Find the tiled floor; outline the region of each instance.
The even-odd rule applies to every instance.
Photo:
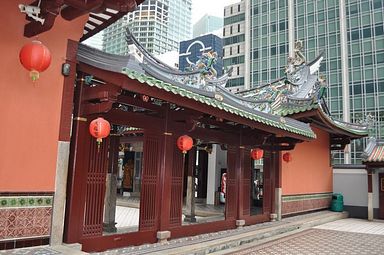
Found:
[[[50,247],[38,247],[34,248],[28,248],[22,249],[6,250],[0,251],[0,254],[19,255],[51,255],[62,254],[62,253],[49,248]]]
[[[265,244],[241,251],[236,252],[231,254],[244,255],[256,255],[267,254],[290,255],[361,255],[384,255],[384,235],[377,235],[362,233],[337,231],[333,230],[317,229],[312,229],[274,241]]]
[[[360,233],[373,234],[380,235],[384,235],[384,221],[375,221],[371,222],[366,220],[349,218],[332,222],[315,227],[315,228],[319,229],[334,230],[349,232]],[[383,249],[383,253],[384,255],[384,251]]]
[[[128,227],[137,226],[139,222],[139,209],[135,208],[119,206],[116,206],[116,222],[117,222],[116,226],[117,228],[124,227]]]

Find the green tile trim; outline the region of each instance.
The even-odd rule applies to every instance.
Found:
[[[287,195],[282,197],[282,201],[285,202],[297,201],[306,200],[324,199],[326,199],[331,198],[333,193],[315,193],[317,194],[313,194],[295,195]]]
[[[7,208],[11,208],[30,207],[52,207],[53,201],[53,196],[7,196],[5,197],[0,197],[0,209]]]
[[[316,138],[316,134],[309,128],[306,130],[291,126],[285,123],[285,121],[277,121],[269,119],[251,112],[240,109],[221,101],[202,95],[193,92],[184,88],[179,87],[175,85],[168,83],[162,81],[146,75],[130,70],[126,68],[123,68],[122,73],[126,75],[131,79],[139,81],[141,83],[145,83],[152,87],[156,87],[171,93],[192,99],[196,101],[242,117],[271,126],[293,133],[305,136],[311,138]]]

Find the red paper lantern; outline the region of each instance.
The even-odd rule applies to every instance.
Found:
[[[283,160],[288,163],[291,161],[292,161],[292,157],[291,153],[287,152],[283,154]]]
[[[252,149],[251,152],[251,158],[254,160],[258,160],[262,158],[263,156],[263,150],[261,149],[256,148],[258,149]]]
[[[101,143],[103,138],[107,137],[110,133],[110,131],[111,127],[109,122],[103,118],[100,117],[90,122],[89,131],[91,135],[97,139],[98,146],[100,146],[100,142]]]
[[[182,151],[182,153],[186,154],[188,150],[189,151],[192,148],[193,144],[193,140],[190,136],[186,135],[182,135],[184,136],[180,136],[177,140],[177,144],[178,148]]]
[[[51,54],[48,48],[39,41],[33,41],[24,45],[20,51],[19,56],[20,61],[24,68],[30,71],[30,76],[34,82],[36,80],[39,78],[39,73],[47,69],[51,62]]]

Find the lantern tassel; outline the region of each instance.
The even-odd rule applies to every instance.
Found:
[[[101,144],[102,142],[102,138],[97,138],[97,150],[99,154]]]
[[[29,72],[30,76],[30,77],[32,80],[34,82],[39,79],[39,72],[34,70],[33,70]]]

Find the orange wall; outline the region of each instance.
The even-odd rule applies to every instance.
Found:
[[[0,136],[0,192],[23,191],[53,191],[56,166],[59,126],[63,80],[61,73],[61,64],[65,61],[67,39],[72,39],[78,41],[82,34],[87,17],[81,17],[71,22],[64,21],[61,17],[57,17],[52,29],[37,37],[51,50],[52,60],[50,67],[40,75],[40,79],[34,83],[30,80],[28,71],[23,68],[19,62],[19,52],[24,44],[36,38],[30,39],[23,36],[25,20],[25,14],[20,13],[18,4],[24,4],[33,1],[7,0],[1,2],[0,29],[1,33],[0,48],[1,64],[0,73]]]
[[[331,192],[333,191],[332,182],[332,169],[330,165],[329,134],[317,128],[313,128],[317,135],[317,139],[313,141],[297,144],[294,150],[289,152],[292,154],[292,161],[288,163],[282,160],[282,189],[283,195],[304,194],[314,193]]]

